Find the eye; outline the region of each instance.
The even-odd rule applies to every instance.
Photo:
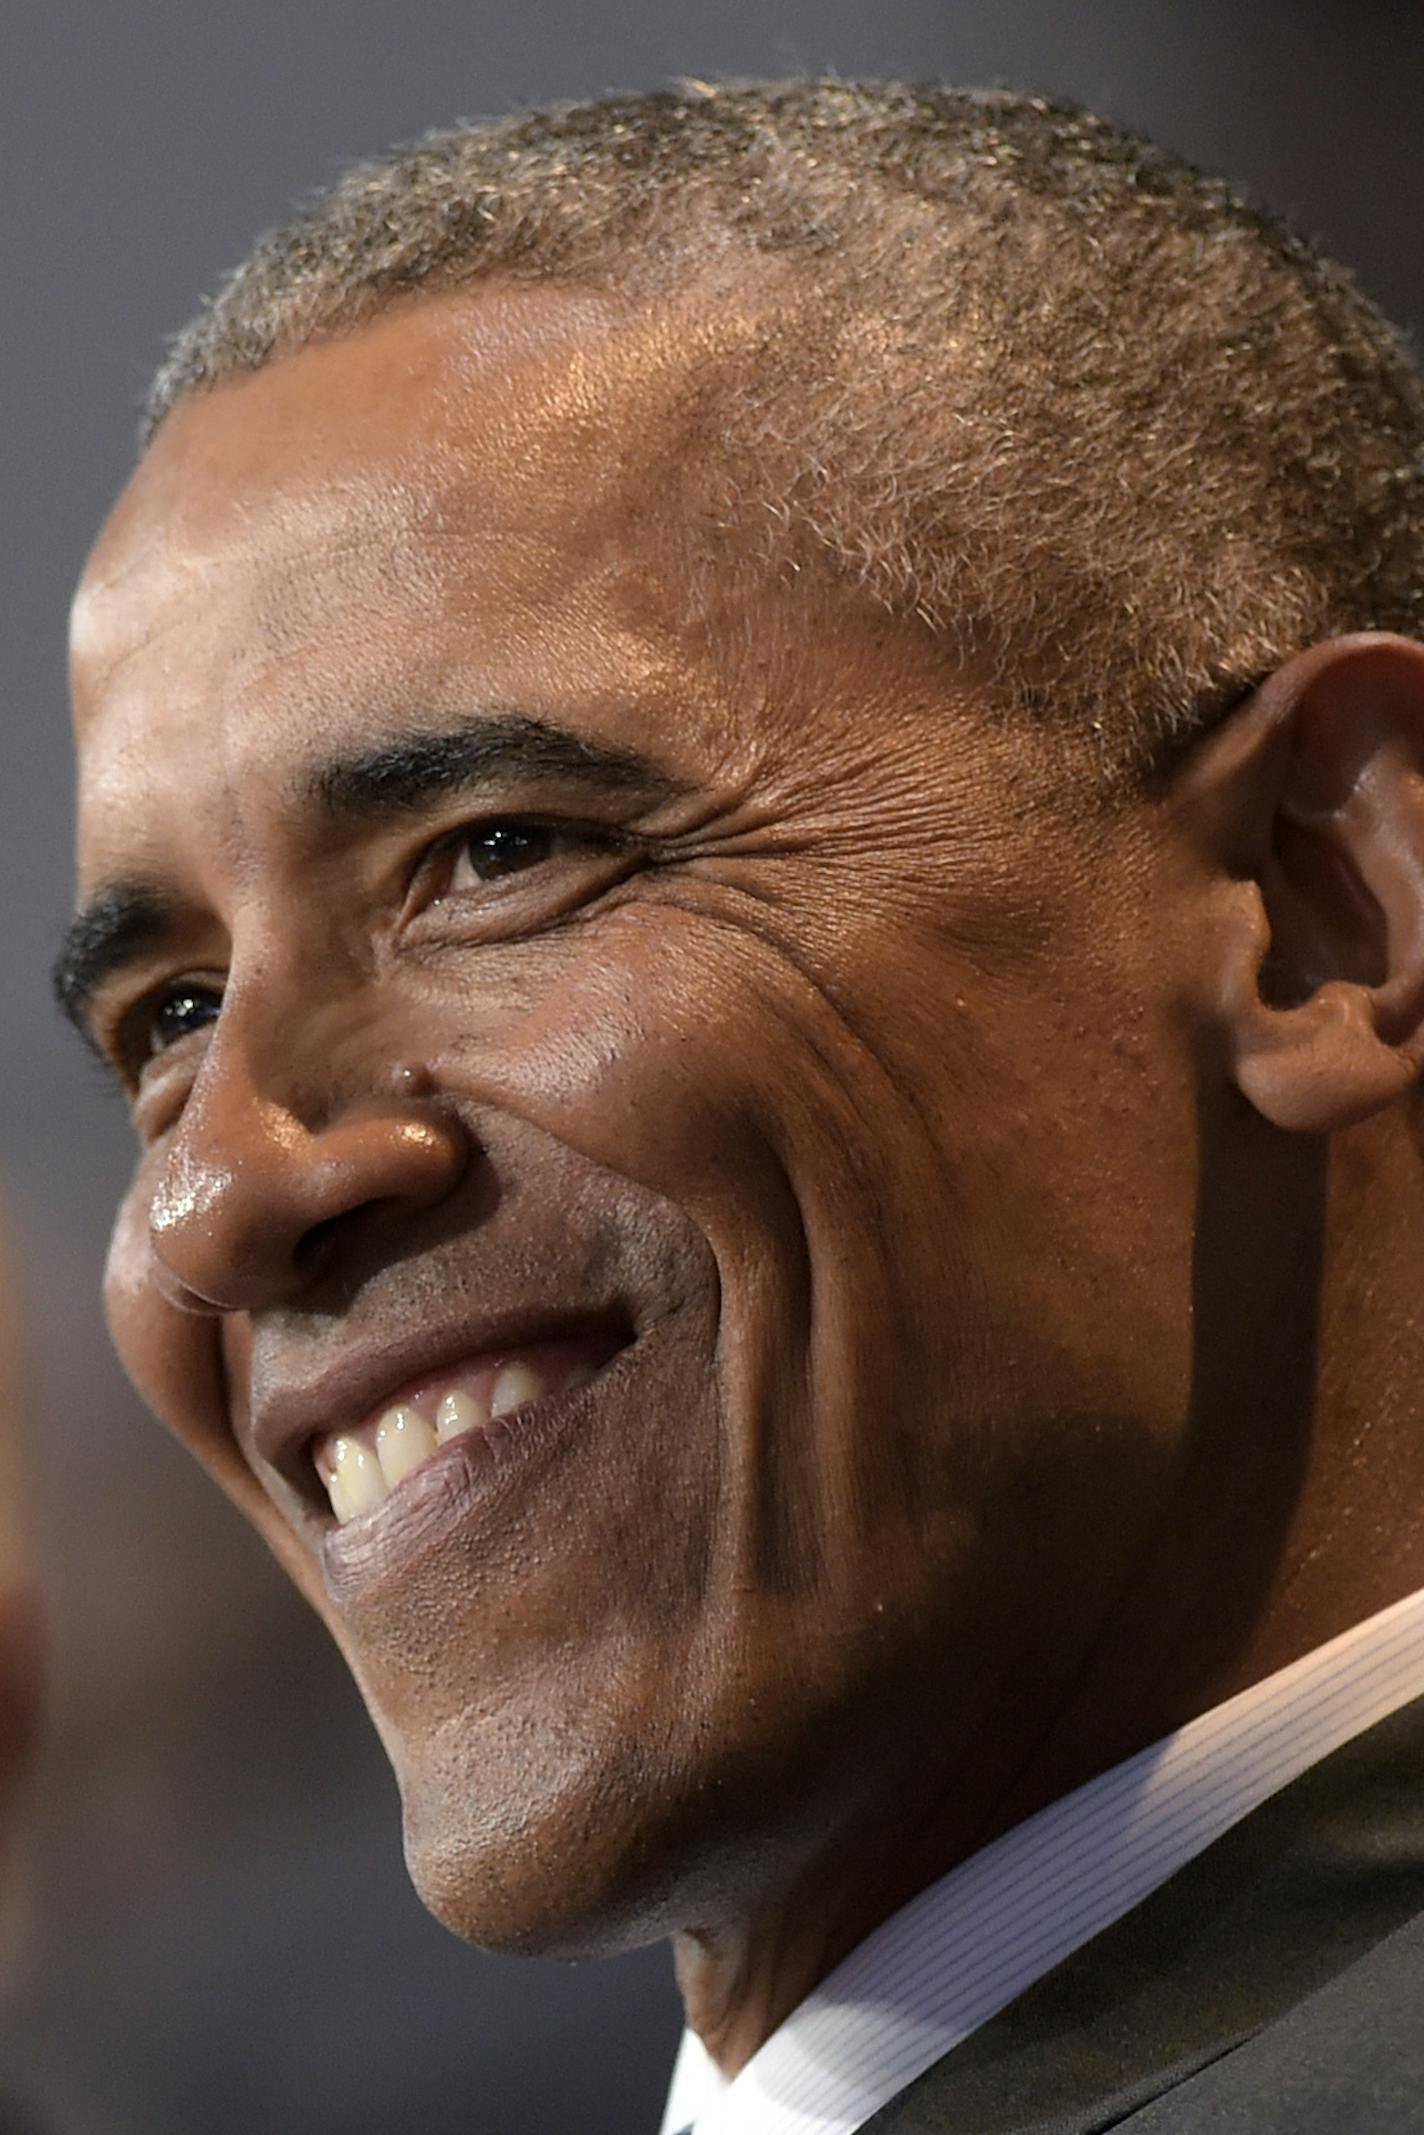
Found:
[[[576,906],[638,863],[637,842],[622,831],[584,821],[492,816],[465,824],[440,838],[421,869],[422,902],[438,907],[449,901],[478,916],[478,924],[503,925],[511,913],[528,916],[534,911],[551,916]]]
[[[120,1035],[124,1065],[136,1076],[150,1062],[184,1038],[215,1020],[221,1007],[221,995],[214,989],[185,980],[163,985],[138,1003],[124,1020]]]
[[[541,864],[571,842],[569,834],[546,824],[517,820],[491,820],[467,826],[452,843],[448,894],[470,887],[470,881],[485,884]]]
[[[430,938],[445,940],[456,934],[463,944],[515,939],[535,933],[597,903],[598,898],[650,862],[647,841],[627,828],[584,819],[490,815],[444,831],[418,860],[408,893],[407,920]]]

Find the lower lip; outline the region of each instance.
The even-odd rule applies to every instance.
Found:
[[[328,1596],[338,1608],[399,1577],[411,1564],[472,1524],[511,1518],[513,1502],[529,1487],[536,1470],[558,1456],[566,1442],[598,1430],[609,1402],[615,1401],[639,1360],[643,1339],[622,1348],[592,1379],[446,1442],[379,1505],[344,1526],[330,1526],[320,1534],[319,1559]]]

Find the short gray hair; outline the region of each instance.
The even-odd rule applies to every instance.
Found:
[[[737,377],[718,384],[728,459],[744,472],[743,524],[794,537],[897,614],[916,617],[984,678],[991,701],[1089,734],[1108,772],[1135,777],[1162,765],[1258,678],[1303,645],[1344,630],[1424,628],[1424,389],[1397,335],[1346,275],[1297,237],[1185,163],[1081,110],[1001,93],[826,80],[705,86],[557,107],[445,131],[353,171],[255,249],[175,341],[148,398],[148,437],[182,396],[218,387],[316,339],[348,333],[397,298],[495,275],[579,281],[638,295],[676,289],[718,262],[787,261],[812,301],[790,305]]]

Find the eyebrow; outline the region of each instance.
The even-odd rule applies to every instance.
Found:
[[[88,1019],[95,994],[111,974],[155,950],[176,933],[180,918],[177,906],[150,883],[134,881],[113,883],[87,903],[68,926],[52,970],[53,991],[59,1008],[89,1046],[98,1050]]]
[[[652,799],[672,798],[690,789],[642,754],[516,713],[487,713],[446,730],[405,733],[352,756],[330,760],[314,773],[308,790],[327,816],[344,821],[420,812],[445,796],[499,775],[575,781],[609,791],[637,791]]]
[[[685,794],[691,788],[646,756],[519,713],[490,711],[443,730],[403,731],[352,755],[328,758],[303,781],[302,794],[329,820],[348,823],[418,814],[443,798],[499,776],[576,782],[607,792],[635,792],[653,801]],[[149,881],[121,880],[104,887],[82,907],[68,927],[52,972],[53,991],[60,1010],[90,1046],[96,1044],[88,1021],[95,996],[106,981],[129,964],[150,955],[178,933],[183,916],[179,903]]]

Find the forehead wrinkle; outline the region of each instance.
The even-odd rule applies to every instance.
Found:
[[[394,581],[419,606],[438,596],[442,545],[560,537],[626,503],[629,488],[648,482],[676,443],[679,396],[744,343],[762,306],[748,298],[744,276],[739,287],[632,305],[597,293],[463,288],[398,308],[336,343],[313,345],[253,376],[196,397],[174,410],[134,477],[92,559],[76,613],[75,652],[88,659],[111,603],[121,627],[146,575],[149,604],[182,608],[224,589],[232,561],[250,561],[255,528],[265,569],[254,593],[251,624],[279,638],[293,635],[323,589],[359,602],[374,584],[388,598]],[[285,492],[273,489],[272,440],[282,442]],[[311,409],[340,398],[341,420],[324,428]]]
[[[440,608],[443,576],[438,556],[421,537],[423,514],[403,485],[372,481],[311,492],[268,514],[260,569],[247,572],[247,597],[240,623],[253,645],[275,659],[304,649],[314,637],[345,628],[355,614],[363,637],[385,633],[401,618],[428,618]]]
[[[242,712],[247,697],[320,743],[349,722],[353,693],[427,711],[464,693],[465,677],[505,701],[523,630],[508,638],[509,596],[539,639],[545,684],[522,708],[557,717],[684,665],[689,648],[680,611],[670,618],[653,588],[638,590],[635,547],[648,550],[656,577],[663,546],[649,528],[668,500],[655,493],[656,513],[610,514],[606,505],[656,468],[664,444],[650,437],[641,401],[655,375],[670,410],[693,353],[725,352],[747,323],[735,305],[719,315],[654,309],[585,345],[565,334],[551,370],[545,348],[526,349],[499,374],[516,391],[492,415],[471,323],[481,304],[460,291],[461,331],[415,366],[418,390],[386,391],[403,378],[404,341],[382,342],[394,326],[433,338],[438,299],[339,344],[312,349],[174,411],[117,510],[89,571],[75,638],[106,704],[88,793],[103,792],[108,772],[141,770],[159,710],[175,745],[205,705]],[[467,604],[476,635],[422,663],[414,621]],[[323,419],[322,365],[359,376],[360,422]],[[245,752],[226,767],[229,787],[274,768]],[[610,439],[609,407],[632,401],[641,427]],[[231,751],[250,722],[217,716]],[[538,450],[521,456],[492,447],[537,438]],[[168,647],[180,631],[184,657],[173,665]],[[493,585],[493,638],[482,626]]]

